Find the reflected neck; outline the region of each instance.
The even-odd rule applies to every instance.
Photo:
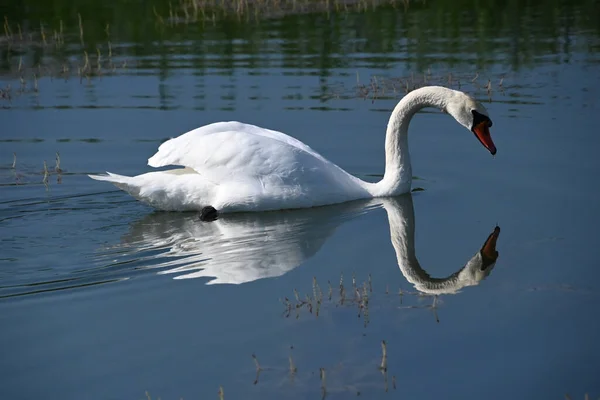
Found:
[[[416,256],[415,249],[415,220],[412,196],[408,195],[385,199],[383,204],[388,216],[390,231],[391,241],[395,251],[398,265],[405,279],[421,292],[431,294],[449,294],[454,293],[466,286],[477,285],[478,281],[471,279],[467,276],[461,276],[464,270],[476,268],[481,264],[481,257],[479,252],[463,267],[448,277],[442,278],[435,278],[422,268]]]

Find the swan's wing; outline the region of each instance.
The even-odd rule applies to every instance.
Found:
[[[204,126],[167,141],[160,146],[158,152],[148,160],[148,164],[153,167],[172,165],[184,166],[193,169],[215,183],[225,180],[268,177],[280,177],[285,180],[295,173],[307,168],[318,168],[330,163],[308,146],[297,140],[283,133],[237,122],[222,122]]]

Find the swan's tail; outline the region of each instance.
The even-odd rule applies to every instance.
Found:
[[[206,181],[202,176],[191,169],[185,168],[163,171],[154,171],[134,176],[126,176],[110,173],[98,175],[87,175],[92,179],[109,182],[139,200],[159,210],[176,211],[200,210],[207,204],[204,199],[214,191],[214,186]]]
[[[131,177],[115,174],[106,171],[106,175],[98,175],[88,174],[89,177],[96,180],[103,181],[107,181],[113,183],[122,183],[124,184],[131,180]]]
[[[139,185],[134,184],[134,178],[132,177],[115,174],[108,172],[107,171],[106,175],[96,175],[88,174],[89,177],[95,180],[106,181],[114,184],[116,187],[129,193],[135,195],[139,194]]]

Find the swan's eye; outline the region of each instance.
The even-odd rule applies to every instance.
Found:
[[[486,122],[488,127],[492,127],[492,122],[489,117],[486,116],[480,113],[475,110],[471,110],[471,111],[473,115],[473,127],[477,126],[478,125],[483,122]]]

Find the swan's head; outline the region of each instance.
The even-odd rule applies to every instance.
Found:
[[[496,250],[496,243],[500,233],[500,229],[497,225],[491,234],[490,234],[482,247],[459,273],[459,280],[465,283],[465,286],[477,285],[482,280],[486,278],[491,272],[495,266],[499,254]]]
[[[486,108],[482,104],[465,93],[459,91],[455,91],[456,95],[451,98],[447,103],[445,111],[451,115],[462,125],[471,131],[485,148],[494,156],[497,150],[490,134],[489,128],[493,125]]]

